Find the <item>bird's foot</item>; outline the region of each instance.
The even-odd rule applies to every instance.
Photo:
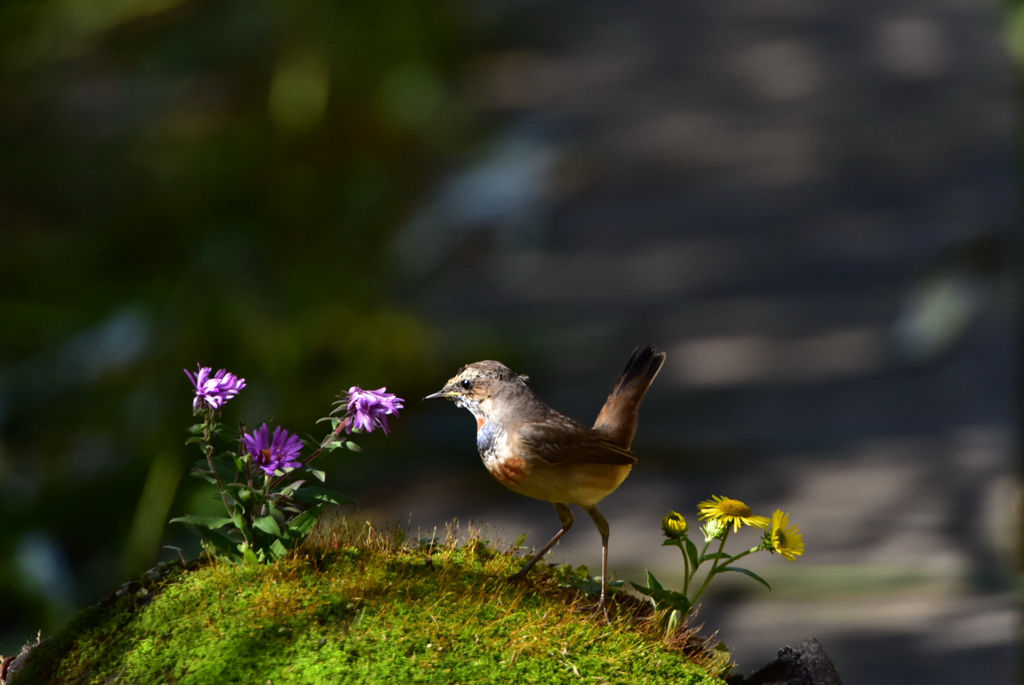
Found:
[[[581,610],[590,613],[596,616],[603,616],[604,622],[607,624],[611,624],[608,604],[605,597],[603,595],[597,604],[584,607]]]

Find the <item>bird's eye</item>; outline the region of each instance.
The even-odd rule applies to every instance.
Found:
[[[470,379],[463,379],[460,383],[460,384],[463,389],[468,390],[472,387],[473,383]]]

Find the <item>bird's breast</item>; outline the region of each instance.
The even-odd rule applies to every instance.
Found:
[[[526,465],[525,461],[513,453],[507,439],[507,432],[501,424],[496,422],[490,422],[478,417],[477,446],[484,465],[493,476],[504,485],[513,489],[527,476]]]
[[[493,454],[499,434],[503,433],[498,424],[491,422],[487,422],[482,418],[478,418],[477,446],[481,455],[485,460],[489,454]]]

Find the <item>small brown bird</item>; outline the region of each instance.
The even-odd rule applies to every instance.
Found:
[[[574,519],[568,504],[578,505],[590,515],[602,536],[602,586],[598,607],[606,613],[607,557],[609,525],[595,505],[624,482],[637,458],[628,450],[636,432],[641,401],[665,361],[665,354],[649,346],[635,350],[599,414],[593,428],[588,428],[550,408],[526,386],[527,377],[516,374],[500,362],[489,360],[466,365],[439,391],[424,399],[449,398],[472,413],[477,421],[477,445],[485,466],[498,481],[515,492],[554,503],[563,527],[512,579],[522,578],[571,527]]]

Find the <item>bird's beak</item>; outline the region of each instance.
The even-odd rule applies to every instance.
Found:
[[[424,398],[424,400],[440,398],[446,398],[450,397],[455,396],[456,393],[454,393],[443,389],[435,393],[429,395]]]

